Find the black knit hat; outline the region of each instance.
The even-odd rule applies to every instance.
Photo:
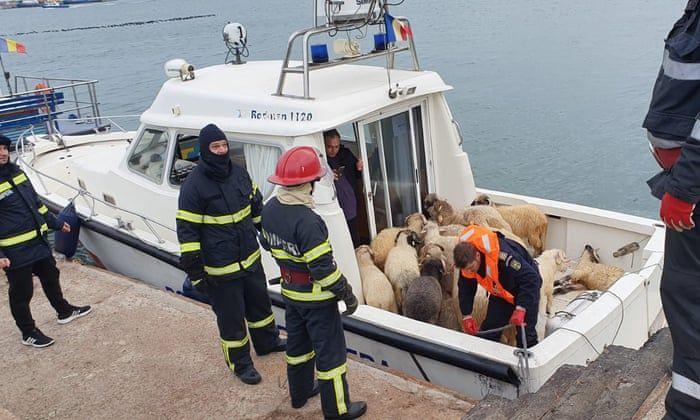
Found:
[[[220,128],[214,124],[209,124],[202,129],[199,134],[200,152],[205,150],[209,150],[209,145],[213,142],[227,139],[226,136]]]
[[[11,140],[7,137],[2,134],[0,134],[0,145],[3,145],[9,149],[11,144]]]

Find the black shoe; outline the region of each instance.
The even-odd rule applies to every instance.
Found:
[[[38,348],[42,348],[47,347],[54,344],[55,340],[43,334],[40,330],[35,328],[32,332],[23,336],[22,343],[25,345],[34,347]]]
[[[250,385],[254,385],[260,383],[262,379],[261,376],[254,367],[255,366],[251,366],[245,370],[241,372],[235,372],[235,375],[244,383]]]
[[[263,356],[271,353],[278,352],[282,352],[286,351],[287,347],[287,340],[285,339],[279,339],[277,345],[265,352],[256,353],[260,356]]]
[[[348,411],[344,414],[339,416],[329,417],[324,417],[327,419],[336,419],[341,420],[358,418],[365,414],[367,409],[367,403],[363,401],[359,401],[355,402],[351,402],[348,407]]]
[[[308,396],[302,400],[298,401],[296,401],[292,400],[291,404],[293,408],[297,409],[301,408],[307,403],[308,399],[312,398],[320,393],[320,387],[317,381],[315,381],[312,389]]]
[[[91,306],[87,306],[79,307],[72,306],[72,311],[65,314],[59,314],[58,319],[58,324],[66,324],[77,318],[82,317],[90,313],[92,309]]]

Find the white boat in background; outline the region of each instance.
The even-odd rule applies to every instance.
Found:
[[[327,21],[292,35],[284,61],[254,61],[196,69],[182,60],[169,62],[165,67],[169,77],[148,109],[141,116],[137,131],[111,131],[78,136],[25,133],[18,148],[19,162],[48,206],[56,212],[73,200],[84,222],[80,237],[84,246],[108,269],[174,292],[181,292],[186,274],[178,268],[179,245],[174,231],[179,184],[197,163],[197,134],[204,125],[214,122],[227,133],[235,163],[246,167],[267,198],[275,193],[275,187],[266,182],[283,150],[304,144],[315,147],[324,163],[323,131],[338,127],[344,144],[366,162],[363,174],[364,193],[360,211],[362,237],[372,237],[384,227],[401,225],[407,215],[421,210],[422,198],[434,192],[458,206],[467,206],[478,193],[460,132],[444,94],[453,89],[435,72],[421,70],[411,38],[360,55],[312,63],[310,40],[327,33],[357,27],[358,16],[343,13],[343,9],[318,14]],[[598,248],[603,262],[626,269],[627,273],[606,292],[595,294],[586,305],[563,302],[575,316],[565,321],[527,354],[511,347],[417,321],[365,305],[343,321],[350,353],[477,398],[493,393],[513,398],[523,393],[536,392],[563,364],[587,364],[610,343],[638,349],[663,323],[659,290],[664,238],[664,226],[654,220],[516,194],[487,191],[498,205],[535,204],[549,216],[546,248],[561,248],[576,258],[588,243]],[[316,209],[328,226],[335,257],[360,299],[362,287],[350,235],[331,180],[323,179],[314,191]],[[363,9],[361,18],[373,29],[389,8],[380,0],[379,8]],[[284,327],[284,307],[278,284],[269,287],[277,322]],[[269,254],[263,253],[263,265],[269,279],[279,278],[279,270]],[[394,68],[394,55],[407,52],[413,67],[406,71]],[[612,252],[629,243],[640,243],[640,248],[616,259]],[[361,60],[386,57],[387,67],[352,64]],[[228,45],[234,56],[245,47],[242,30],[236,44],[230,37]],[[303,53],[301,61],[291,61],[291,50],[300,39]],[[395,18],[409,29],[408,19]]]

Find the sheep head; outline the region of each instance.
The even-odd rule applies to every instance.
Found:
[[[427,221],[427,219],[423,214],[419,213],[414,213],[406,217],[405,221],[405,225],[410,229],[416,232],[421,232],[423,229]]]
[[[446,265],[444,260],[439,258],[427,258],[423,263],[421,267],[421,276],[429,276],[433,277],[440,282],[444,278],[446,270]]]
[[[421,249],[420,256],[420,262],[421,264],[425,261],[430,258],[444,258],[445,249],[441,245],[433,243],[428,243]]]
[[[374,257],[374,253],[371,248],[367,245],[362,245],[356,249],[356,257],[358,261],[365,259],[369,259],[373,262]]]
[[[436,201],[440,200],[439,199],[437,195],[433,193],[431,193],[426,196],[423,201],[422,209],[422,213],[428,218],[430,218],[429,210],[432,208]]]
[[[490,206],[494,205],[490,198],[487,194],[478,194],[475,199],[472,201],[471,206],[480,205]]]
[[[586,243],[581,259],[586,259],[591,262],[596,263],[601,263],[601,260],[596,249],[594,249],[591,245],[587,244]]]
[[[416,249],[418,246],[423,244],[423,241],[417,233],[409,229],[405,229],[400,231],[396,238],[395,243],[396,244],[404,243]]]

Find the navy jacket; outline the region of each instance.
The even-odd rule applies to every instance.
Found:
[[[663,63],[655,83],[649,110],[643,124],[650,134],[650,139],[655,146],[665,148],[682,147],[682,156],[671,171],[661,172],[648,181],[653,195],[660,199],[666,192],[679,199],[692,203],[700,202],[700,133],[691,137],[691,132],[696,125],[700,128],[696,118],[700,112],[700,8],[697,0],[690,0],[684,14],[675,24],[665,42]]]
[[[11,265],[9,270],[23,267],[45,258],[51,257],[51,252],[46,235],[49,229],[61,229],[56,219],[41,202],[30,182],[17,165],[9,163],[0,168],[0,258],[9,258]]]
[[[181,249],[181,266],[187,273],[191,281],[202,280],[206,274],[211,278],[225,280],[243,277],[260,259],[260,250],[258,245],[256,228],[259,228],[262,205],[262,196],[246,170],[234,164],[228,176],[221,182],[208,178],[203,165],[198,165],[181,186],[177,218],[177,233]]]
[[[327,228],[320,216],[304,205],[284,205],[275,197],[267,202],[262,212],[262,246],[271,253],[280,267],[303,273],[308,273],[313,281],[307,285],[293,284],[282,281],[282,294],[286,302],[299,306],[312,307],[333,303],[352,293],[352,289],[335,263]]]
[[[505,238],[502,234],[498,233],[500,251],[498,267],[499,273],[499,279],[503,287],[515,297],[515,305],[520,306],[529,311],[537,311],[538,307],[542,280],[535,262],[524,248],[515,242]],[[471,314],[478,283],[475,279],[465,278],[460,274],[458,286],[460,309],[463,315]],[[481,263],[480,274],[485,276],[485,264]]]

